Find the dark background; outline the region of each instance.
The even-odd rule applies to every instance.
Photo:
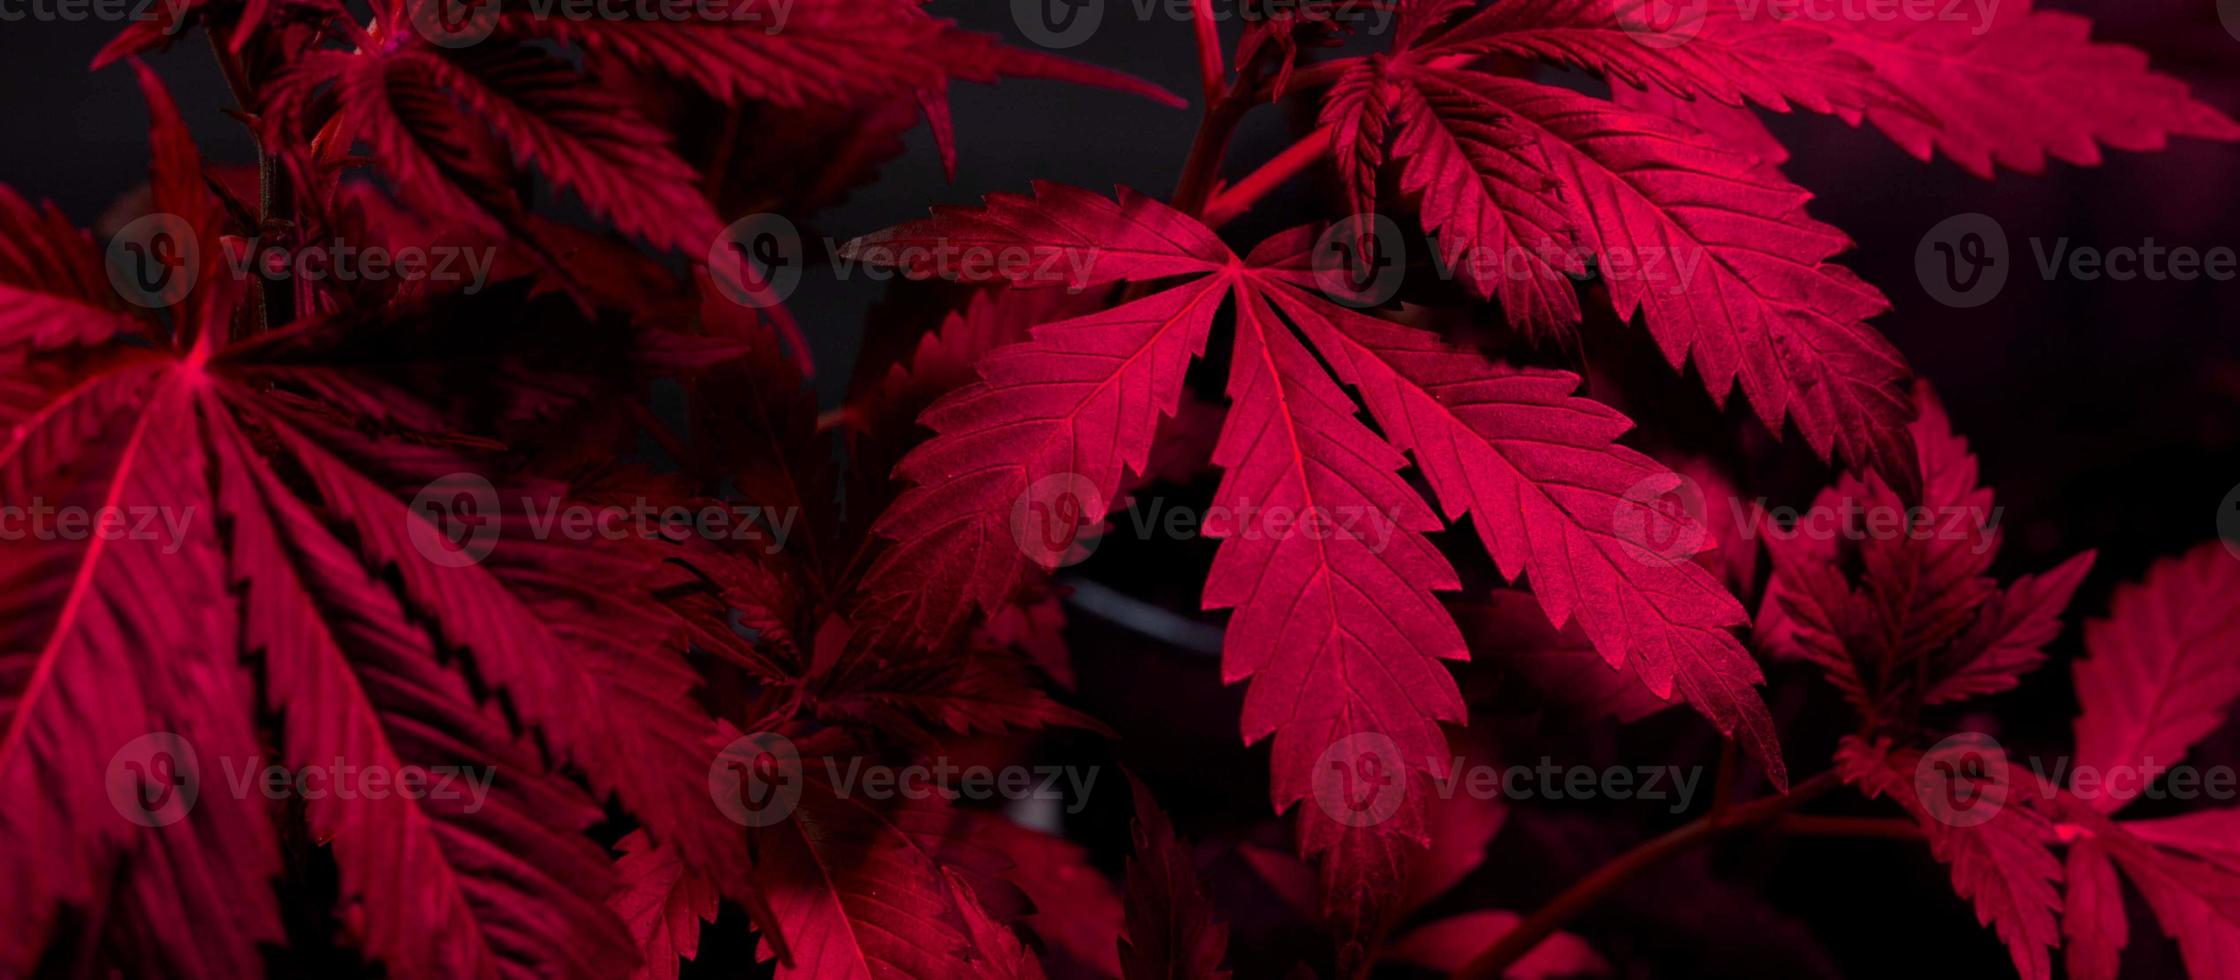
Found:
[[[2214,537],[2216,509],[2240,475],[2240,282],[2042,281],[2029,259],[2031,238],[2106,248],[2144,244],[2240,248],[2240,146],[2181,141],[2161,154],[2112,153],[2097,169],[2053,163],[2046,175],[1977,180],[1946,161],[1918,163],[1876,134],[1815,117],[1772,120],[1795,155],[1786,172],[1820,197],[1811,210],[1859,243],[1843,261],[1889,294],[1896,309],[1876,324],[1938,388],[2005,510],[2001,577],[2042,569],[2085,547],[2102,556],[2068,618],[2103,612],[2112,586],[2137,577],[2151,561]],[[2004,954],[1916,846],[1873,842],[1808,842],[1720,867],[1768,898],[1726,896],[1700,860],[1645,879],[1578,926],[1606,950],[1626,949],[1679,974],[1851,975],[2008,976]],[[1106,92],[1033,81],[954,90],[960,175],[948,184],[922,126],[903,157],[806,231],[843,239],[1043,177],[1103,190],[1120,183],[1162,195],[1172,188],[1197,115]],[[145,180],[144,111],[128,70],[85,70],[117,24],[0,23],[0,179],[29,197],[54,199],[83,225]],[[1158,783],[1188,835],[1205,840],[1227,832],[1226,813],[1265,815],[1264,785],[1225,785],[1203,774],[1264,771],[1264,752],[1234,745],[1234,691],[1222,691],[1210,660],[1165,650],[1091,622],[1072,631],[1086,708],[1140,738],[1123,754]],[[2136,44],[2227,114],[2240,114],[2240,45],[2208,0],[2056,3],[2097,19],[2096,38]],[[1960,212],[1986,212],[2005,228],[2015,264],[2005,290],[1986,306],[1958,311],[1935,302],[1915,279],[1915,248],[1929,227]],[[1196,99],[1190,26],[1112,0],[1098,34],[1065,54],[1146,77]],[[2074,704],[2063,663],[2078,647],[2074,628],[2056,647],[2056,662],[2013,693],[1980,703],[1978,721],[2024,752],[2064,752]],[[214,161],[244,165],[254,158],[200,34],[190,31],[175,50],[154,58]],[[829,404],[842,392],[862,316],[882,287],[811,274],[790,302],[818,353],[820,390]],[[1757,425],[1732,407],[1722,423],[1694,380],[1656,369],[1623,374],[1653,380],[1624,400],[1653,441],[1702,448],[1705,433],[1754,433]],[[1634,834],[1582,844],[1579,829],[1522,817],[1494,845],[1495,874],[1561,883]],[[1808,676],[1777,669],[1771,701],[1786,720],[1792,768],[1813,773],[1847,723]],[[1234,177],[1306,132],[1311,105],[1256,110],[1233,144],[1227,172]],[[1240,249],[1276,228],[1332,213],[1323,189],[1299,180],[1225,231]],[[2141,909],[2134,909],[2132,975],[2174,975],[2179,967]],[[936,11],[1025,44],[1002,1],[935,3]],[[1666,716],[1627,733],[1617,745],[1655,757],[1702,726]],[[1805,462],[1744,489],[1800,503],[1823,474]],[[1237,955],[1245,968],[1277,941],[1240,920]],[[2195,761],[2240,763],[2230,725]],[[1250,888],[1215,876],[1226,912]],[[1083,570],[1156,562],[1120,553]],[[1201,572],[1166,572],[1188,594]],[[1545,889],[1527,886],[1500,894],[1513,904]],[[1628,345],[1628,359],[1653,350],[1646,341]]]

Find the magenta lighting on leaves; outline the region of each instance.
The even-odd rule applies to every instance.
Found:
[[[1917,342],[1913,285],[1862,276],[1907,263],[1853,241],[1801,185],[1813,155],[1775,115],[1836,117],[1813,138],[1949,171],[1988,201],[2011,181],[2166,148],[2232,165],[2231,85],[2195,90],[2077,15],[2010,0],[1873,4],[1770,0],[1028,0],[971,11],[906,0],[180,0],[114,19],[92,67],[136,82],[147,112],[148,177],[94,224],[0,185],[0,904],[0,977],[973,978],[1830,976],[1887,972],[1895,946],[1954,949],[2025,979],[2240,975],[2240,788],[2230,721],[2240,692],[2240,489],[2184,536],[2126,537],[2104,511],[2193,499],[2164,480],[2068,487],[2004,440],[1961,435],[2004,400],[1956,370],[1980,348]],[[1923,290],[1952,309],[1994,309],[2014,258],[1998,220],[1970,212],[1922,238]],[[1162,186],[1111,186],[1095,139],[1141,151],[1159,142],[1092,115],[1059,129],[1021,108],[1052,92],[1196,121]],[[901,178],[960,183],[1043,142],[1037,178],[900,221]],[[2229,423],[2126,429],[2229,462]],[[164,78],[192,59],[225,83],[216,103],[174,97]],[[1873,906],[1874,942],[1797,885]],[[2189,200],[2173,175],[2106,207]],[[2116,389],[2143,375],[2122,361],[2075,386]],[[2103,283],[2042,266],[2070,303]],[[2124,330],[2079,314],[2059,342]],[[2229,400],[2240,369],[2203,345]]]

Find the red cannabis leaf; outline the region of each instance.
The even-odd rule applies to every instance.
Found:
[[[1446,561],[1423,536],[1443,523],[1398,475],[1410,452],[1452,518],[1469,512],[1504,573],[1527,576],[1554,620],[1578,618],[1612,667],[1630,665],[1660,698],[1678,689],[1725,733],[1744,735],[1778,782],[1784,771],[1770,721],[1753,688],[1759,672],[1730,631],[1746,619],[1741,607],[1687,557],[1646,556],[1621,537],[1617,514],[1629,487],[1670,473],[1613,442],[1629,426],[1611,410],[1568,395],[1577,380],[1559,373],[1518,373],[1422,334],[1359,316],[1303,290],[1307,230],[1280,235],[1240,260],[1191,219],[1125,190],[1117,201],[1045,184],[1033,198],[1004,196],[850,243],[853,257],[898,264],[915,275],[974,275],[930,265],[942,244],[1042,252],[1074,265],[1077,285],[1196,277],[1104,311],[1036,328],[1034,340],[997,351],[982,363],[983,380],[932,406],[924,420],[940,435],[904,459],[897,472],[915,481],[874,529],[897,539],[866,575],[859,619],[878,635],[938,644],[979,610],[997,610],[1037,568],[1054,567],[1077,531],[1109,510],[1126,471],[1142,472],[1158,419],[1178,405],[1184,368],[1204,344],[1220,306],[1232,301],[1237,320],[1228,389],[1233,404],[1213,461],[1227,470],[1215,500],[1237,516],[1275,507],[1361,530],[1290,535],[1244,518],[1209,522],[1208,536],[1223,540],[1204,590],[1207,608],[1232,608],[1223,676],[1251,680],[1241,726],[1248,742],[1274,736],[1274,803],[1282,810],[1314,794],[1318,758],[1346,744],[1391,745],[1386,761],[1415,788],[1392,821],[1352,827],[1322,807],[1303,811],[1301,851],[1322,858],[1335,913],[1373,937],[1423,827],[1424,774],[1445,748],[1437,723],[1463,720],[1458,691],[1437,661],[1465,657],[1463,639],[1434,595],[1460,586]],[[1018,529],[1058,502],[1075,508],[1050,541],[1020,538]],[[1340,382],[1360,390],[1384,437],[1362,426]]]

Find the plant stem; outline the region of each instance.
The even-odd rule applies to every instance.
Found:
[[[287,218],[288,188],[277,158],[265,148],[263,135],[252,128],[252,136],[258,147],[259,190],[257,244],[270,226]],[[245,119],[252,114],[256,105],[254,84],[237,54],[230,48],[219,23],[205,24],[205,31],[230,93]],[[292,282],[275,282],[260,271],[255,281],[252,333],[265,332],[274,322],[285,323],[292,319],[295,300]]]
[[[1195,217],[1202,215],[1211,196],[1228,143],[1244,113],[1246,102],[1227,92],[1210,103],[1195,135],[1171,202],[1175,209]]]
[[[1333,127],[1323,125],[1271,159],[1250,174],[1214,195],[1205,212],[1204,221],[1210,227],[1217,228],[1246,211],[1261,198],[1317,162],[1328,152]]]
[[[1224,88],[1224,69],[1218,26],[1212,15],[1212,0],[1192,0],[1191,11],[1199,56],[1202,94],[1209,107],[1220,98]]]
[[[1496,978],[1541,942],[1627,880],[1673,856],[1737,830],[1771,821],[1792,809],[1837,787],[1841,781],[1835,772],[1826,772],[1794,787],[1789,794],[1765,797],[1713,813],[1635,847],[1573,884],[1451,975],[1455,980]]]

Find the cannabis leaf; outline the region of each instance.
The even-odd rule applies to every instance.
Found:
[[[1082,270],[1074,285],[1188,278],[1101,312],[1037,327],[1032,341],[999,350],[981,363],[982,380],[933,405],[923,419],[939,435],[904,459],[897,473],[914,482],[874,529],[897,540],[867,572],[858,619],[882,642],[940,643],[978,611],[994,612],[1034,569],[1055,567],[1075,534],[1110,510],[1125,472],[1143,472],[1158,418],[1179,404],[1185,366],[1201,350],[1226,299],[1237,323],[1227,391],[1233,403],[1213,460],[1226,471],[1215,500],[1236,516],[1274,507],[1324,524],[1317,534],[1292,533],[1244,518],[1208,522],[1207,536],[1222,540],[1204,590],[1208,608],[1231,608],[1223,676],[1250,681],[1241,727],[1248,742],[1274,737],[1272,793],[1279,810],[1308,798],[1318,756],[1361,737],[1389,739],[1410,786],[1392,820],[1356,827],[1310,807],[1301,818],[1301,852],[1322,859],[1333,906],[1365,938],[1378,934],[1423,828],[1423,779],[1446,742],[1437,724],[1463,720],[1459,694],[1438,661],[1466,656],[1461,635],[1434,595],[1460,587],[1451,567],[1423,535],[1444,525],[1399,476],[1410,452],[1452,518],[1469,512],[1505,574],[1527,574],[1552,619],[1579,618],[1611,666],[1630,665],[1659,697],[1679,689],[1724,732],[1746,736],[1777,781],[1784,771],[1751,661],[1729,631],[1747,617],[1705,572],[1685,560],[1642,562],[1618,535],[1615,512],[1625,488],[1664,471],[1613,442],[1627,426],[1614,412],[1568,396],[1577,380],[1557,373],[1515,375],[1475,354],[1352,313],[1301,288],[1312,228],[1276,236],[1240,260],[1194,220],[1126,190],[1116,199],[1040,184],[1034,197],[992,196],[983,210],[940,210],[933,219],[850,242],[848,255],[926,275],[992,279],[1003,263],[981,263],[979,273],[933,266],[939,247],[1048,253]],[[1060,502],[1076,511],[1049,541],[1017,537],[1021,512]],[[1384,437],[1362,426],[1341,382],[1360,390]],[[1013,271],[1017,286],[1048,285]]]

